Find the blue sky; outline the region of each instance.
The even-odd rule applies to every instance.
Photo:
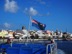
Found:
[[[0,0],[0,29],[10,29],[14,30],[17,29],[22,29],[20,28],[24,25],[28,30],[29,25],[28,27],[29,21],[29,12],[31,16],[32,14],[32,18],[42,23],[46,24],[46,30],[51,30],[55,31],[57,28],[60,32],[60,29],[62,31],[66,31],[67,28],[68,32],[71,32],[72,34],[72,23],[71,25],[72,21],[72,0]],[[30,25],[30,29],[34,29],[37,30],[35,27],[31,26]]]

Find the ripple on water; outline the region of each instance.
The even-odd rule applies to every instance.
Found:
[[[59,49],[57,50],[57,54],[66,54],[63,50]]]

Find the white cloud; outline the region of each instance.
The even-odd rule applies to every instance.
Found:
[[[38,13],[37,10],[36,10],[32,7],[30,7],[30,10],[29,10],[32,15],[36,15]]]
[[[34,16],[38,14],[38,11],[32,7],[28,8],[30,9],[26,8],[25,8],[24,12]]]
[[[5,9],[6,11],[15,13],[18,9],[18,5],[17,5],[16,1],[12,0],[13,1],[6,0],[5,7]]]
[[[12,26],[8,23],[6,21],[4,24],[4,27],[9,28]]]
[[[24,11],[25,14],[28,14],[29,12],[28,8],[25,8]]]
[[[38,16],[49,16],[51,14],[48,12],[45,14],[40,14],[37,10],[32,7],[28,8],[25,8],[24,12],[25,14],[29,14],[33,16],[37,15]]]

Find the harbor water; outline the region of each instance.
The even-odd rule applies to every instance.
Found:
[[[57,43],[58,50],[58,54],[72,54],[72,41],[63,41],[59,40],[61,41],[56,41]]]

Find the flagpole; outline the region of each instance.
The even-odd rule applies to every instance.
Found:
[[[29,26],[28,30],[30,30],[31,22],[32,17],[30,15],[29,18],[30,19],[29,22]]]
[[[30,29],[31,23],[32,18],[30,14],[29,16],[29,22],[28,31],[29,33]],[[29,34],[28,32],[27,39],[27,43],[28,42],[28,38]]]

